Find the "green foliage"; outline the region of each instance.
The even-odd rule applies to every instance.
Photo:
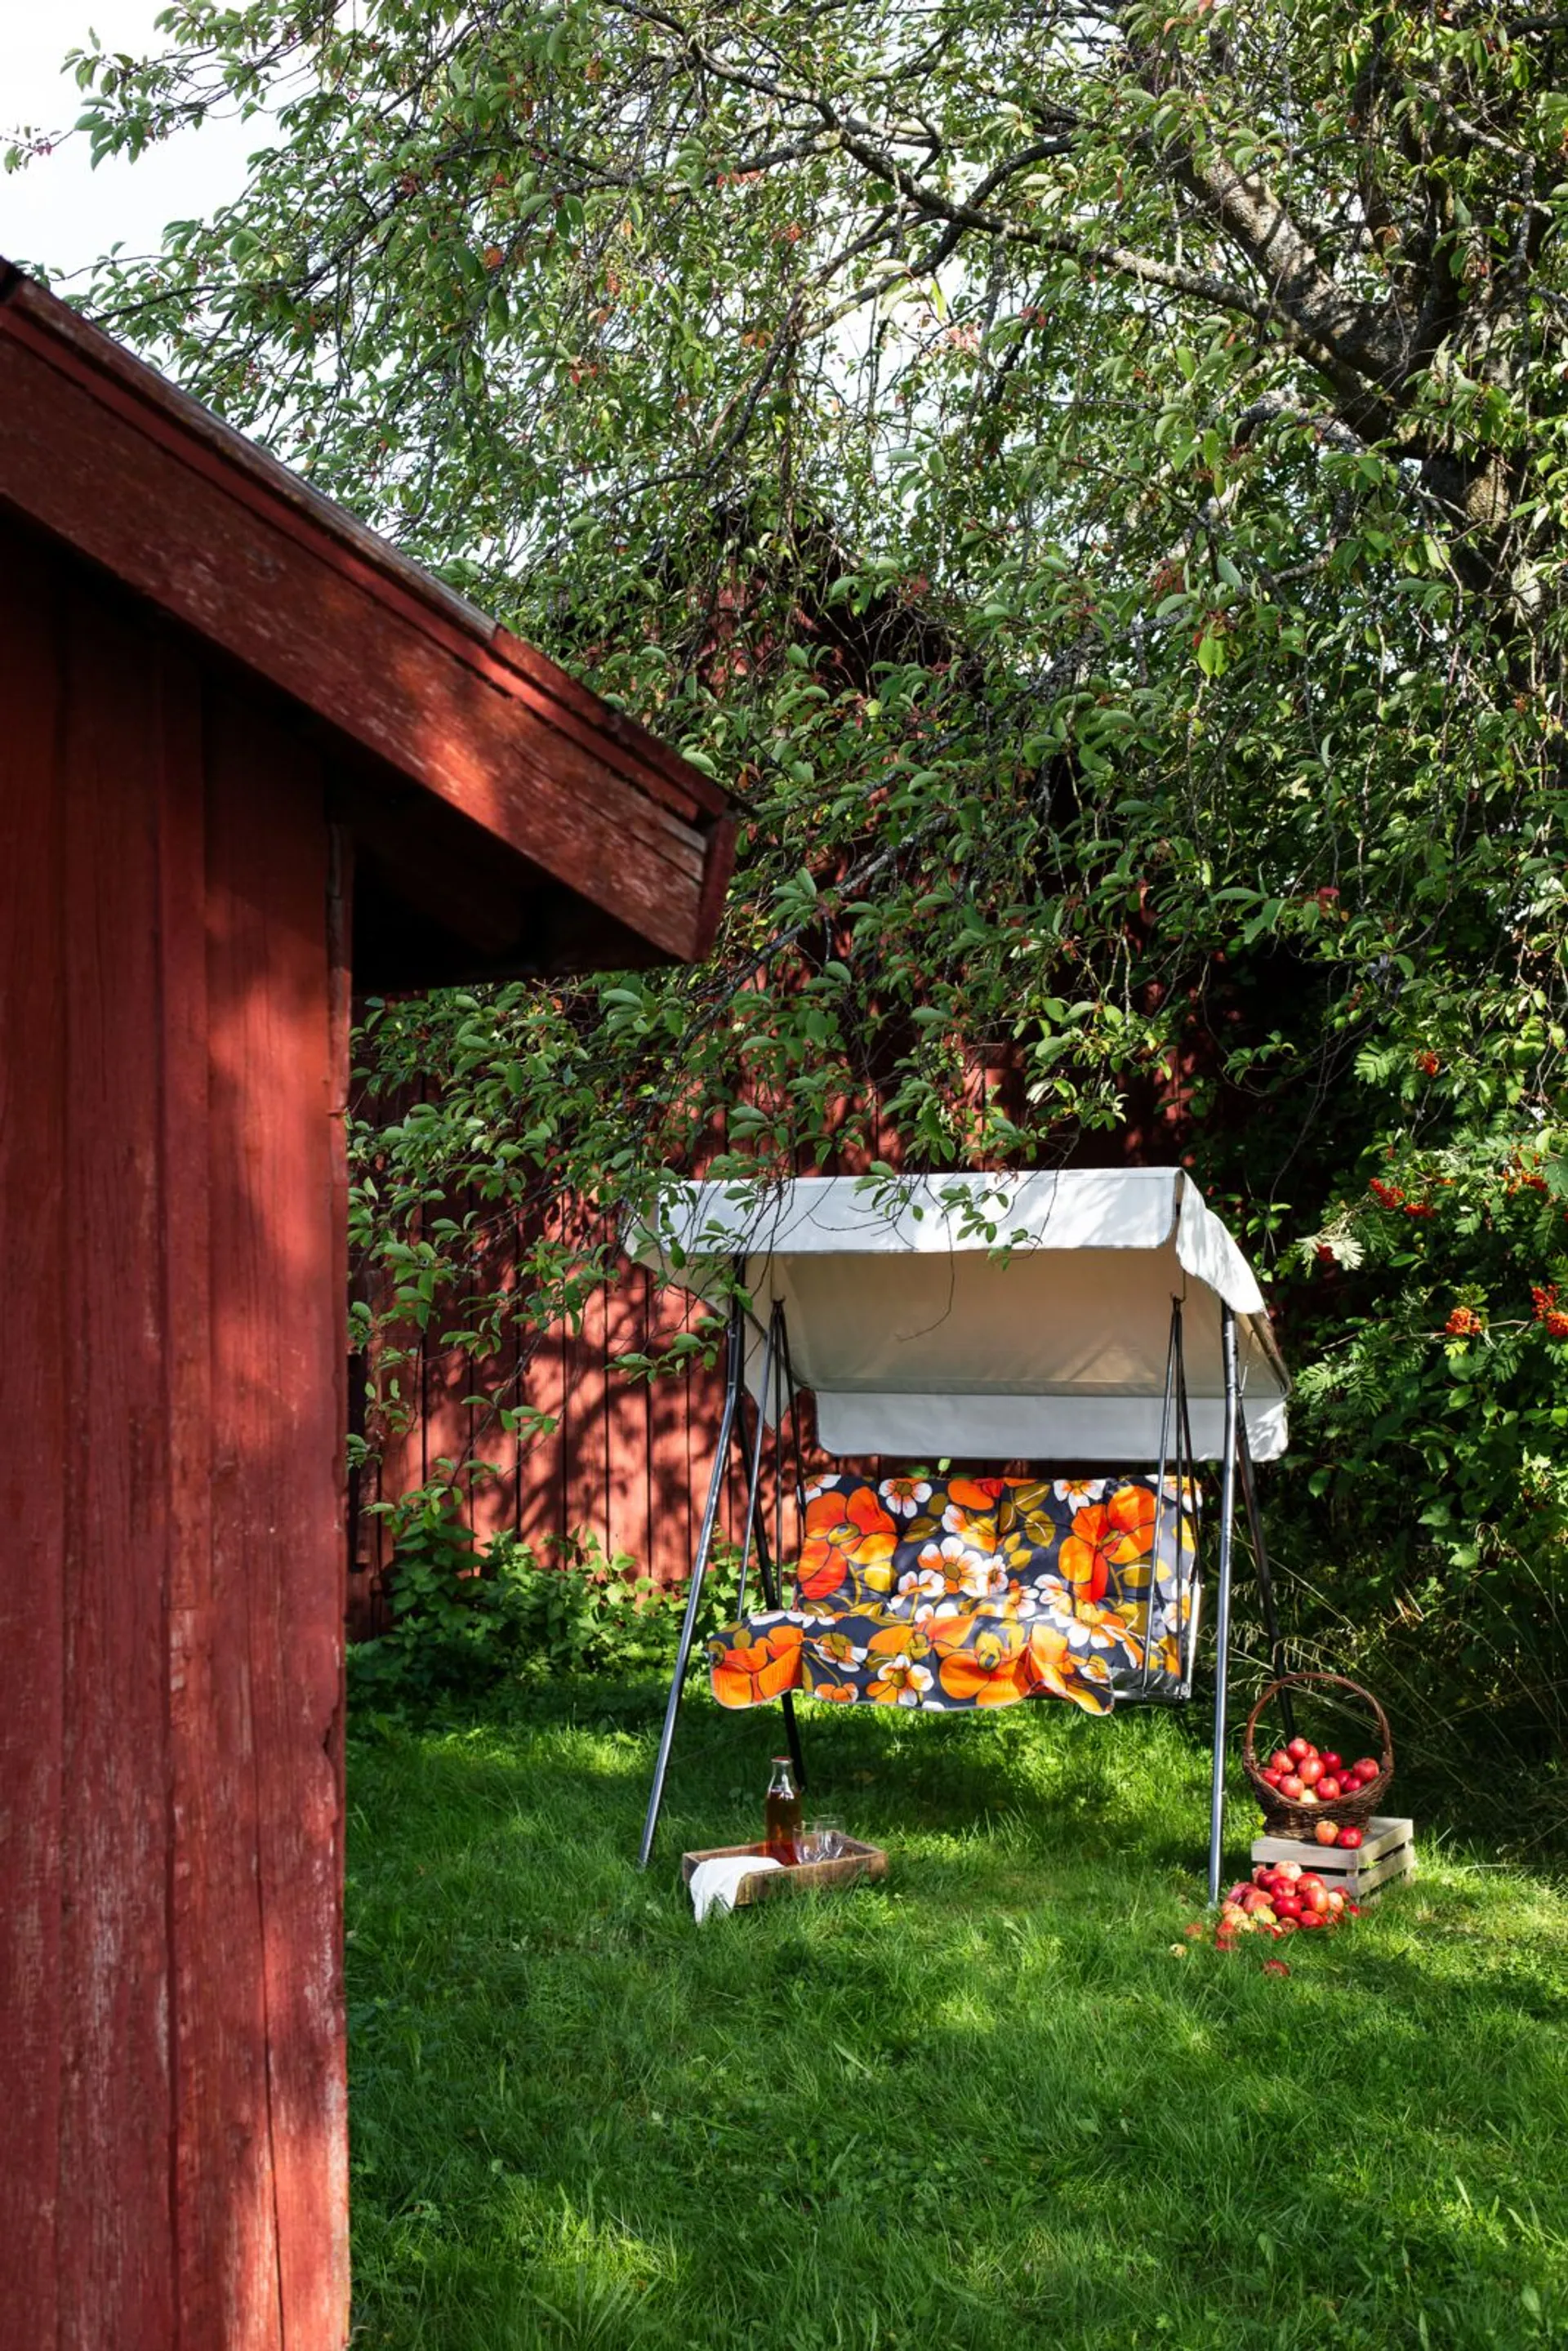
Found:
[[[1358,1208],[1369,1170],[1500,1166],[1564,1126],[1568,405],[1568,28],[1483,7],[1136,5],[1092,21],[1067,0],[799,5],[799,0],[564,0],[560,7],[181,0],[161,60],[83,54],[84,136],[131,154],[214,108],[272,108],[281,140],[218,220],[174,224],[161,256],[105,263],[89,297],[96,314],[743,796],[741,862],[718,953],[707,969],[473,990],[370,1008],[361,1045],[355,1232],[387,1330],[462,1339],[480,1365],[492,1418],[528,1429],[509,1374],[514,1343],[581,1304],[612,1261],[613,1218],[724,1133],[730,1165],[794,1170],[846,1149],[921,1168],[1051,1163],[1085,1146],[1190,1163],[1260,1263],[1303,1380],[1301,1536],[1351,1554],[1369,1603],[1419,1609],[1440,1581],[1458,1625],[1495,1616],[1486,1579],[1522,1554],[1560,1594],[1553,1416],[1567,1395],[1563,1351],[1500,1330],[1439,1370],[1424,1276]],[[1440,1215],[1443,1296],[1520,1297],[1521,1229]],[[1392,1534],[1349,1500],[1376,1426],[1414,1489]],[[386,1347],[371,1433],[407,1408],[397,1346]],[[1337,1229],[1340,1284],[1300,1244]]]
[[[1544,1135],[1530,1155],[1455,1148],[1389,1160],[1356,1198],[1337,1204],[1325,1229],[1301,1248],[1332,1300],[1334,1333],[1300,1379],[1298,1461],[1285,1490],[1304,1548],[1324,1565],[1340,1611],[1417,1635],[1428,1687],[1538,1758],[1560,1750],[1568,1671],[1568,1316],[1555,1305],[1560,1285],[1568,1295],[1568,1170],[1560,1136]]]
[[[395,1542],[388,1585],[392,1621],[388,1631],[350,1647],[350,1689],[371,1707],[462,1698],[509,1677],[527,1682],[572,1674],[603,1676],[612,1687],[651,1673],[670,1673],[675,1655],[685,1595],[657,1586],[623,1553],[606,1561],[592,1541],[553,1541],[548,1563],[515,1537],[498,1536],[482,1550],[459,1514],[452,1488],[440,1485],[404,1499],[393,1510]],[[734,1561],[721,1545],[699,1613],[698,1640],[724,1616],[723,1592],[734,1593]]]
[[[1565,1896],[1537,1873],[1476,1862],[1423,1825],[1420,1878],[1337,1937],[1281,1946],[1291,1976],[1265,1978],[1261,1952],[1186,1949],[1207,1827],[1207,1755],[1169,1715],[1095,1723],[1042,1705],[989,1722],[816,1709],[805,1726],[810,1798],[890,1850],[890,1880],[845,1896],[773,1903],[696,1927],[674,1867],[680,1850],[754,1836],[775,1719],[724,1715],[695,1692],[675,1752],[669,1813],[649,1873],[632,1868],[659,1716],[607,1718],[581,1685],[350,1750],[348,1940],[356,2340],[382,2351],[683,2350],[714,2341],[759,2351],[839,2351],[845,2346],[1305,2351],[1518,2351],[1561,2341],[1568,2320],[1568,2182],[1543,2152],[1564,2142]],[[1239,1867],[1257,1814],[1237,1806],[1230,1854]]]
[[[669,1673],[674,1662],[685,1599],[685,1591],[656,1586],[622,1553],[604,1564],[592,1543],[568,1547],[568,1556],[559,1565],[539,1565],[514,1546],[500,1545],[501,1569],[516,1593],[519,1670],[526,1676],[549,1677],[575,1674],[603,1677],[612,1688],[627,1677]],[[706,1632],[724,1613],[720,1591],[735,1589],[730,1562],[725,1556],[716,1561],[698,1618]]]
[[[453,1510],[449,1494],[412,1496],[397,1509],[395,1549],[388,1581],[392,1622],[387,1632],[350,1646],[349,1656],[350,1690],[367,1700],[430,1699],[442,1693],[473,1691],[507,1672],[517,1652],[519,1627],[517,1594],[507,1561],[499,1561],[486,1573],[472,1533]]]

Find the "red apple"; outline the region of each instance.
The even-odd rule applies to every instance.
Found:
[[[1296,1802],[1300,1801],[1304,1791],[1304,1783],[1297,1774],[1292,1773],[1284,1777],[1280,1783],[1280,1793],[1290,1802]]]
[[[1320,1845],[1332,1846],[1337,1843],[1339,1833],[1336,1823],[1325,1819],[1315,1823],[1313,1833],[1315,1840]]]
[[[1337,1801],[1342,1794],[1342,1782],[1334,1776],[1325,1771],[1316,1783],[1319,1801],[1326,1803]]]
[[[1343,1767],[1343,1759],[1333,1750],[1322,1750],[1321,1758],[1325,1772],[1339,1773]]]
[[[1284,1935],[1297,1931],[1301,1924],[1301,1920],[1298,1913],[1293,1912],[1280,1918],[1280,1934]]]
[[[1318,1929],[1323,1928],[1327,1922],[1325,1917],[1309,1909],[1304,1908],[1297,1923],[1301,1929]]]
[[[1279,1864],[1279,1875],[1294,1886],[1302,1876],[1302,1865],[1293,1860]]]
[[[1360,1827],[1347,1826],[1341,1829],[1338,1834],[1337,1843],[1342,1849],[1355,1850],[1364,1844],[1364,1832]]]
[[[1274,1907],[1277,1918],[1282,1921],[1300,1918],[1301,1905],[1294,1895],[1281,1895],[1275,1897]]]
[[[1313,1753],[1313,1749],[1306,1740],[1298,1736],[1291,1740],[1286,1750],[1292,1761],[1298,1762]]]
[[[1357,1760],[1354,1767],[1357,1774],[1364,1781],[1369,1781],[1379,1776],[1382,1768],[1379,1762],[1372,1759],[1364,1758]]]
[[[1281,1748],[1270,1757],[1268,1769],[1282,1774],[1290,1771],[1293,1760],[1286,1749]]]
[[[1298,1763],[1297,1775],[1306,1786],[1314,1786],[1323,1774],[1323,1769],[1321,1760],[1310,1755]]]

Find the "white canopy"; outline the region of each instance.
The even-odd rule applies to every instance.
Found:
[[[713,1298],[737,1259],[759,1325],[748,1330],[747,1375],[755,1395],[762,1378],[763,1332],[775,1300],[785,1304],[796,1379],[815,1394],[819,1441],[830,1454],[1154,1464],[1159,1452],[1172,1299],[1183,1300],[1185,1360],[1196,1456],[1218,1459],[1224,1450],[1220,1301],[1235,1310],[1246,1424],[1254,1458],[1270,1459],[1285,1449],[1288,1379],[1256,1280],[1232,1238],[1182,1169],[1140,1169],[895,1178],[829,1177],[676,1185],[666,1198],[658,1229],[632,1236],[633,1252],[672,1283]]]

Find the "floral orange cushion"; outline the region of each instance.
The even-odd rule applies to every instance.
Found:
[[[1196,1621],[1195,1490],[1167,1479],[1164,1508],[1156,1513],[1155,1478],[1033,1480],[908,1476],[872,1483],[847,1476],[828,1477],[808,1489],[802,1544],[789,1608],[751,1616],[709,1641],[711,1684],[722,1705],[746,1708],[797,1688],[836,1703],[872,1702],[944,1709],[1000,1705],[1043,1694],[1063,1698],[1090,1712],[1107,1712],[1118,1696],[1176,1697],[1184,1693]]]

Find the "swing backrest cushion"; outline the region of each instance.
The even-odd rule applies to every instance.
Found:
[[[978,1612],[995,1620],[1069,1619],[1083,1629],[1103,1664],[1108,1695],[1171,1694],[1186,1683],[1196,1610],[1196,1490],[1189,1482],[1178,1502],[1176,1481],[1168,1476],[1156,1536],[1155,1477],[1077,1476],[1048,1480],[915,1474],[868,1481],[848,1474],[822,1478],[808,1488],[803,1536],[791,1605],[816,1619],[865,1614],[936,1627]]]

